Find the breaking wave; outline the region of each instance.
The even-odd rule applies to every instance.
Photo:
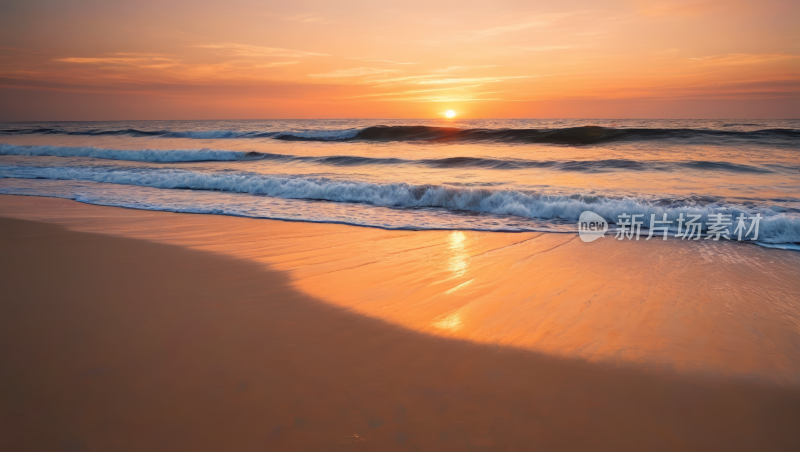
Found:
[[[683,139],[709,137],[718,138],[732,138],[752,140],[783,138],[800,138],[800,131],[793,129],[768,129],[748,132],[699,129],[628,128],[620,128],[593,126],[572,127],[557,129],[467,129],[421,126],[378,126],[365,129],[357,135],[357,139],[376,141],[417,141],[456,142],[477,142],[484,141],[508,143],[542,143],[576,145],[582,145],[623,140]]]
[[[32,128],[0,129],[0,135],[43,134],[85,135],[93,136],[122,135],[141,137],[155,137],[205,139],[250,138],[268,138],[287,141],[367,141],[371,142],[418,141],[445,143],[474,142],[521,143],[538,143],[572,145],[585,145],[616,141],[711,139],[778,142],[796,145],[800,134],[799,129],[766,129],[750,131],[674,128],[624,128],[588,126],[547,129],[465,129],[449,127],[423,126],[388,126],[380,125],[360,129],[356,128],[333,130],[326,129],[297,131],[253,131],[219,130],[187,131],[124,129],[105,129],[71,130],[55,128]]]
[[[232,173],[202,172],[179,169],[121,168],[116,169],[76,167],[0,167],[0,177],[61,180],[75,180],[167,189],[211,190],[290,199],[320,200],[396,208],[429,208],[550,220],[577,221],[583,211],[590,210],[611,221],[621,214],[644,214],[647,220],[652,213],[659,217],[666,213],[673,221],[681,214],[701,215],[706,223],[710,213],[725,213],[730,215],[761,213],[763,217],[759,241],[767,243],[800,243],[800,214],[793,212],[777,212],[766,207],[744,207],[713,199],[649,199],[641,197],[616,197],[584,194],[562,195],[543,194],[532,191],[466,187],[445,185],[417,185],[405,183],[390,183],[382,184],[315,177],[276,176],[241,172]]]
[[[175,162],[222,161],[234,161],[260,157],[262,153],[204,149],[196,150],[159,150],[155,149],[133,150],[124,150],[89,147],[72,147],[47,145],[43,146],[22,146],[6,144],[0,144],[0,155],[39,156],[78,157],[84,157],[113,160],[166,163]]]
[[[139,150],[124,150],[90,147],[44,146],[22,146],[6,144],[0,144],[0,155],[77,157],[144,162],[165,163],[216,161],[267,160],[287,162],[305,162],[336,166],[391,165],[416,165],[437,168],[477,168],[507,170],[524,169],[547,169],[576,172],[592,172],[612,170],[655,171],[677,171],[684,169],[746,173],[772,173],[773,169],[798,170],[800,167],[776,167],[772,169],[759,166],[713,161],[640,161],[628,159],[582,160],[531,160],[512,158],[456,157],[417,160],[396,158],[382,158],[340,155],[326,156],[300,156],[280,154],[206,149],[166,150],[149,149]]]

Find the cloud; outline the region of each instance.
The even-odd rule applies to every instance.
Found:
[[[301,24],[327,24],[333,22],[328,19],[310,14],[300,14],[288,15],[263,12],[255,12],[254,15],[261,16],[286,22],[291,22]]]
[[[705,62],[709,62],[716,66],[729,65],[740,65],[757,64],[774,61],[788,59],[795,59],[800,58],[800,55],[770,53],[768,54],[728,54],[689,58],[691,60]]]
[[[575,47],[571,46],[535,46],[531,47],[523,46],[516,46],[515,49],[532,52],[538,52],[556,50],[571,49]]]
[[[479,38],[493,36],[531,28],[537,28],[549,25],[549,22],[538,20],[528,22],[515,24],[499,26],[473,32],[473,36]]]
[[[358,57],[349,57],[347,58],[352,59],[370,62],[382,62],[400,65],[413,65],[418,64],[420,63],[410,62],[398,62],[390,60],[374,59],[370,58]]]
[[[497,65],[483,65],[479,66],[451,66],[446,68],[440,69],[433,71],[438,73],[456,71],[468,69],[487,68],[493,67],[497,67]]]
[[[469,78],[465,77],[441,78],[436,78],[443,76],[438,74],[428,74],[426,75],[419,75],[400,77],[385,79],[378,79],[368,80],[364,82],[378,84],[401,83],[405,82],[419,84],[419,85],[432,84],[482,83],[488,83],[499,82],[504,80],[525,78],[542,77],[541,75],[511,76],[485,77],[479,77]]]
[[[413,76],[398,77],[389,79],[380,79],[370,80],[367,82],[374,83],[392,83],[403,82],[411,80],[417,80],[421,79],[428,78],[438,77],[438,75],[417,75]]]
[[[722,11],[741,10],[748,2],[744,0],[636,0],[632,1],[641,15],[650,16],[679,16],[688,17],[702,15]]]
[[[379,97],[390,97],[413,94],[432,92],[447,90],[460,89],[465,89],[476,88],[482,85],[470,85],[472,86],[452,87],[434,88],[430,89],[416,90],[409,90],[400,92],[382,93],[377,93],[361,95],[346,97],[349,98],[356,98]]]
[[[495,92],[484,92],[468,94],[454,95],[428,96],[423,96],[386,99],[393,101],[424,102],[459,102],[482,101],[503,101],[503,98],[481,98],[477,97],[486,95],[502,93],[504,91],[497,91]],[[384,99],[374,99],[377,101],[381,101]]]
[[[176,65],[180,62],[178,59],[162,56],[148,56],[157,54],[118,53],[113,56],[105,57],[71,57],[54,59],[53,61],[68,63],[101,65],[110,66],[128,66],[148,68],[164,68]]]
[[[541,77],[537,75],[538,76],[514,76],[494,77],[472,78],[450,78],[446,79],[424,80],[417,82],[417,84],[443,84],[466,83],[489,83],[498,82],[511,79],[529,78],[536,77]]]
[[[200,63],[187,61],[170,55],[151,53],[117,53],[104,55],[87,57],[69,57],[52,59],[57,65],[50,72],[46,68],[37,72],[37,78],[57,76],[70,79],[77,83],[118,83],[126,79],[128,84],[134,81],[145,81],[157,83],[219,83],[224,80],[241,82],[246,81],[261,81],[281,76],[282,71],[272,69],[298,64],[300,61],[265,61],[261,59],[248,59],[240,58],[233,61],[214,63]],[[18,70],[4,73],[21,73]]]
[[[285,62],[276,62],[261,64],[255,65],[251,67],[255,68],[266,68],[283,66],[297,64],[300,62],[294,61],[287,61]]]
[[[393,72],[397,70],[380,69],[364,67],[358,67],[360,68],[344,69],[325,73],[315,74],[309,74],[309,77],[322,78],[356,77],[368,75],[381,74],[388,72]]]
[[[551,26],[560,20],[569,17],[571,17],[585,13],[585,11],[575,11],[567,13],[557,13],[543,14],[530,18],[527,21],[487,28],[482,30],[473,31],[470,35],[470,38],[477,39],[495,36],[518,31],[534,28],[541,28]]]
[[[252,57],[257,57],[272,56],[298,58],[305,57],[329,56],[325,54],[296,50],[268,47],[250,45],[231,43],[215,43],[211,44],[206,44],[196,45],[195,47],[210,49],[215,50],[237,56]]]

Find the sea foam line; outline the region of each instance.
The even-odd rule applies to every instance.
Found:
[[[770,173],[776,171],[797,171],[800,167],[773,165],[773,168],[727,162],[705,161],[672,161],[617,159],[587,160],[530,160],[514,158],[451,157],[415,160],[390,157],[373,157],[345,155],[311,156],[205,149],[186,149],[164,150],[156,149],[124,150],[90,147],[76,147],[45,145],[41,146],[23,146],[0,143],[0,155],[78,157],[84,157],[102,159],[162,163],[198,162],[203,161],[270,160],[315,163],[333,166],[386,165],[418,165],[436,168],[478,168],[508,170],[535,169],[547,169],[576,172],[591,172],[621,170],[632,171],[678,171],[684,169],[707,171],[719,171],[755,173]]]
[[[800,129],[766,129],[747,131],[677,128],[625,128],[593,126],[581,126],[558,128],[516,129],[461,128],[418,125],[391,126],[376,125],[372,127],[340,129],[318,129],[291,131],[192,130],[188,131],[162,130],[114,129],[67,130],[54,128],[0,129],[0,135],[41,134],[57,134],[99,136],[112,135],[127,135],[137,137],[156,137],[202,139],[267,138],[282,140],[317,141],[343,141],[347,140],[378,141],[478,142],[519,143],[544,143],[580,146],[622,140],[648,140],[701,139],[716,142],[724,140],[729,143],[739,141],[744,143],[763,142],[796,147],[796,141],[800,136]]]
[[[202,172],[170,168],[129,168],[109,169],[77,167],[10,167],[0,167],[0,177],[76,180],[169,189],[215,190],[292,199],[324,200],[338,202],[361,203],[377,206],[400,208],[415,208],[424,207],[553,220],[577,221],[583,211],[590,210],[610,221],[616,220],[620,214],[643,214],[646,220],[654,213],[659,219],[665,212],[670,220],[675,220],[681,214],[701,215],[705,224],[710,213],[725,213],[730,215],[761,213],[764,218],[759,240],[769,243],[789,243],[800,242],[800,215],[792,212],[778,213],[766,207],[749,208],[721,203],[704,205],[683,201],[676,201],[665,204],[661,201],[630,197],[624,198],[577,194],[567,196],[512,190],[399,183],[382,184],[315,177],[282,176],[243,172],[227,173]]]
[[[86,146],[80,147],[54,146],[50,145],[38,146],[23,146],[7,144],[0,144],[0,155],[39,156],[84,157],[113,160],[166,163],[173,162],[220,161],[233,161],[256,157],[261,154],[250,152],[206,149],[168,150],[151,149],[133,150],[126,150],[99,148]]]

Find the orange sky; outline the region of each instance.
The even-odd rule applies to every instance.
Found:
[[[451,108],[466,118],[536,118],[559,117],[612,118],[800,118],[800,5],[796,0],[724,1],[575,0],[549,1],[317,1],[193,1],[5,0],[0,4],[0,120],[69,120],[277,118],[434,118]]]

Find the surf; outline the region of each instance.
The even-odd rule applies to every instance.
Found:
[[[771,173],[775,171],[797,171],[800,167],[782,166],[767,167],[726,162],[700,160],[692,161],[638,160],[628,159],[578,160],[534,160],[514,158],[496,158],[461,156],[457,157],[418,159],[386,158],[345,155],[313,156],[301,156],[284,154],[207,149],[176,149],[172,150],[158,149],[125,150],[84,146],[77,147],[46,145],[42,146],[25,146],[0,143],[0,155],[71,157],[158,163],[220,162],[265,160],[280,162],[312,163],[341,167],[376,165],[380,166],[397,165],[422,166],[433,168],[471,168],[505,170],[537,169],[572,172],[633,171],[678,171],[685,169],[704,171],[723,171],[741,173]]]
[[[690,140],[716,140],[796,144],[800,136],[800,129],[770,128],[746,131],[684,128],[622,128],[590,125],[559,128],[465,128],[419,125],[375,125],[363,128],[271,131],[207,130],[178,131],[174,130],[146,130],[133,128],[72,130],[52,127],[12,128],[0,129],[0,135],[33,135],[37,134],[52,135],[119,136],[200,139],[272,139],[286,141],[340,142],[349,141],[374,142],[486,143],[523,144],[547,144],[580,146],[625,141]]]
[[[153,169],[141,168],[39,167],[15,167],[0,167],[0,177],[33,179],[72,180],[176,190],[216,191],[278,198],[365,204],[372,206],[400,209],[432,208],[455,212],[513,216],[525,218],[577,222],[581,213],[588,210],[598,214],[612,222],[621,214],[642,214],[646,220],[654,213],[659,219],[664,213],[673,221],[680,215],[701,215],[704,223],[708,223],[708,214],[723,213],[732,215],[760,213],[764,217],[760,241],[767,243],[789,243],[800,242],[800,213],[792,209],[777,211],[765,206],[745,206],[727,203],[723,200],[705,197],[673,199],[665,198],[628,197],[580,193],[558,195],[526,190],[485,187],[466,187],[441,184],[377,183],[322,177],[276,175],[242,172],[209,172],[170,168]]]

